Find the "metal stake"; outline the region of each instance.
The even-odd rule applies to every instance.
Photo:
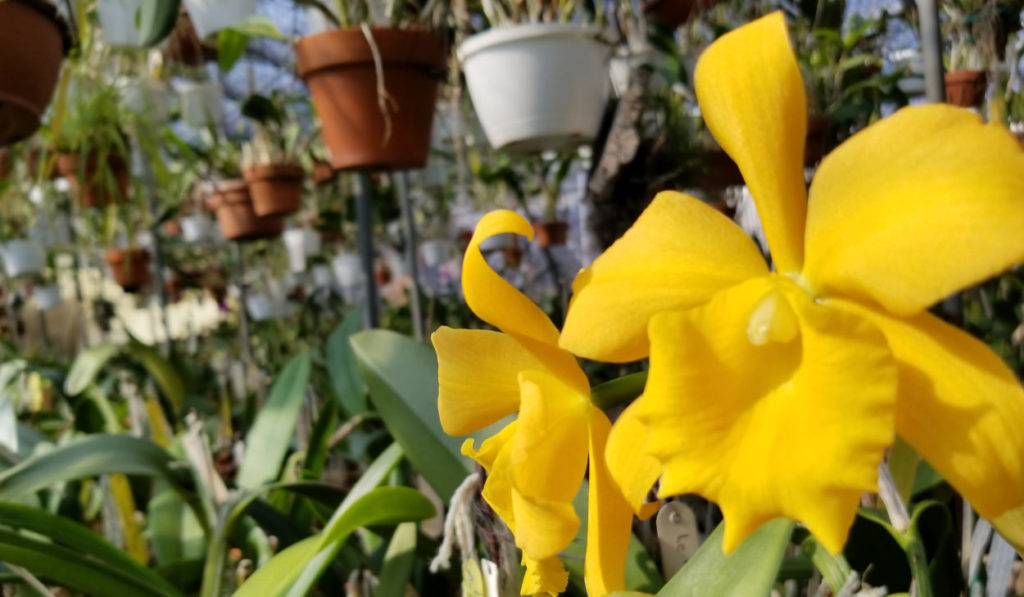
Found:
[[[942,58],[942,38],[939,23],[939,8],[937,0],[917,0],[920,26],[920,35],[924,72],[926,95],[929,102],[940,103],[945,101],[945,93],[944,72]]]
[[[164,348],[167,354],[171,354],[172,342],[168,311],[168,298],[164,279],[163,262],[159,232],[155,227],[151,232],[153,247],[154,279],[157,285],[157,293],[165,336]],[[151,163],[140,147],[135,146],[136,156],[141,165],[148,211],[152,214],[158,214],[158,207],[154,191],[155,183]]]
[[[419,281],[417,253],[418,240],[409,191],[407,174],[403,172],[395,172],[392,177],[399,199],[405,236],[406,237],[405,256],[409,273],[412,280],[411,313],[415,338],[422,343],[425,337],[424,321],[422,313],[422,296]]]
[[[358,183],[356,207],[357,211],[358,247],[363,269],[365,289],[365,308],[364,313],[366,328],[376,328],[379,322],[379,313],[378,296],[374,274],[373,233],[371,216],[372,182],[368,173],[360,172],[357,179]]]

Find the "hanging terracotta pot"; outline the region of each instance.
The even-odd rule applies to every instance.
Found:
[[[555,221],[547,221],[534,224],[535,234],[535,239],[541,247],[546,247],[565,245],[567,241],[568,233],[568,222],[557,220]]]
[[[305,172],[301,166],[294,164],[271,164],[255,166],[245,170],[243,174],[251,195],[255,213],[260,216],[283,215],[298,211],[302,206],[303,186]]]
[[[984,100],[987,84],[987,76],[985,71],[964,70],[945,73],[946,102],[953,105],[963,107],[980,107]]]
[[[105,171],[101,171],[98,154],[92,153],[84,161],[80,154],[62,153],[57,156],[57,171],[67,179],[72,196],[78,200],[80,207],[101,207],[111,204],[123,202],[127,196],[130,179],[128,167],[123,157],[114,153],[107,153]]]
[[[215,211],[222,236],[229,240],[246,241],[278,237],[284,229],[284,218],[280,216],[258,216],[255,212],[248,186],[244,180],[228,180],[215,183],[213,191],[207,196],[207,207]]]
[[[641,8],[647,17],[669,28],[674,29],[687,22],[704,10],[716,4],[718,0],[648,0],[642,3]]]
[[[29,137],[39,128],[40,120],[50,101],[57,83],[62,60],[70,46],[70,40],[64,24],[51,3],[41,0],[0,0],[0,146],[5,146]]]
[[[442,37],[430,32],[389,28],[371,28],[372,42],[377,48],[383,76],[378,79],[372,46],[360,28],[346,28],[303,37],[295,45],[299,74],[308,85],[322,125],[324,139],[331,153],[331,163],[335,169],[405,169],[422,167],[428,158],[438,85],[446,63],[446,49]]]
[[[320,185],[324,185],[329,183],[335,179],[336,173],[330,163],[326,161],[316,160],[313,163],[313,168],[312,173],[315,184]]]
[[[112,248],[105,251],[105,259],[110,269],[111,274],[117,284],[127,292],[137,292],[144,288],[150,278],[149,265],[150,254],[144,249],[120,249]]]

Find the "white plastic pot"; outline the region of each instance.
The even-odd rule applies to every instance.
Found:
[[[107,45],[141,47],[143,34],[138,27],[136,18],[144,3],[154,0],[98,0],[96,6],[102,38]]]
[[[204,38],[208,35],[239,23],[256,12],[256,0],[182,0],[199,37]]]
[[[592,140],[600,126],[609,92],[608,69],[611,47],[598,39],[600,29],[574,24],[528,24],[490,30],[467,39],[458,48],[457,55],[463,66],[473,105],[492,147],[513,151],[534,151],[572,147]]]
[[[223,98],[220,86],[211,82],[200,82],[186,81],[178,84],[182,120],[192,127],[199,128],[205,128],[222,120],[223,116]]]
[[[421,242],[419,246],[420,255],[426,267],[436,267],[443,263],[447,255],[448,244],[446,242],[437,240],[429,240]]]
[[[59,305],[62,300],[60,288],[57,284],[49,284],[47,285],[35,286],[32,291],[32,295],[36,303],[41,310],[47,310]]]
[[[361,262],[358,255],[344,253],[334,257],[331,264],[334,271],[335,278],[340,286],[344,288],[355,288],[363,285],[363,274],[361,268]]]
[[[42,244],[34,240],[23,239],[9,241],[0,248],[0,254],[2,254],[5,272],[10,277],[37,273],[43,270],[45,263],[46,253]]]
[[[138,78],[123,78],[117,83],[120,91],[121,106],[126,110],[133,113],[143,115],[150,123],[159,124],[166,122],[169,118],[170,111],[168,99],[170,92],[170,88],[165,82]]]
[[[308,226],[303,228],[303,232],[305,253],[306,257],[312,257],[320,254],[322,247],[322,239],[320,233]]]
[[[277,312],[276,303],[269,295],[261,293],[249,293],[246,297],[246,306],[249,317],[254,321],[263,321],[271,318],[275,316]]]
[[[333,283],[333,277],[330,269],[327,265],[319,264],[312,268],[312,278],[313,284],[317,289],[329,288]]]
[[[210,223],[207,217],[201,214],[193,214],[195,215],[184,216],[178,219],[182,230],[182,237],[185,242],[192,243],[197,243],[202,241],[207,238]]]
[[[306,269],[306,239],[305,230],[301,228],[290,228],[283,231],[282,238],[286,248],[289,264],[289,269],[293,272],[304,272]]]

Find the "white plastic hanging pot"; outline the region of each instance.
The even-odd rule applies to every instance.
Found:
[[[599,130],[609,92],[608,63],[611,51],[610,46],[599,39],[600,29],[574,24],[528,24],[493,29],[469,38],[458,47],[457,56],[462,63],[473,104],[490,144],[497,149],[526,152],[571,147],[591,141]]]
[[[421,257],[426,267],[436,267],[443,263],[447,254],[447,242],[436,240],[428,240],[421,243],[419,247]]]
[[[333,284],[333,277],[330,269],[327,265],[319,264],[312,268],[312,278],[314,286],[319,289],[328,288]]]
[[[210,223],[207,217],[201,214],[195,214],[179,218],[179,222],[182,230],[182,237],[185,242],[192,243],[197,243],[202,241],[207,238]]]
[[[145,47],[154,45],[167,37],[175,25],[179,10],[179,0],[98,0],[96,5],[101,34],[106,44],[112,46]]]
[[[256,0],[182,0],[199,37],[204,38],[210,34],[239,23],[256,12]]]
[[[318,255],[322,249],[322,239],[320,233],[308,226],[303,228],[304,247],[306,257],[312,257]]]
[[[135,114],[142,115],[152,124],[164,124],[169,118],[170,111],[168,99],[170,92],[168,85],[162,81],[134,78],[123,78],[118,83],[120,91],[121,106],[126,110]]]
[[[352,288],[362,286],[363,282],[363,276],[360,259],[357,255],[351,254],[338,254],[332,261],[332,266],[336,280],[341,287],[346,288]]]
[[[282,238],[286,248],[289,264],[289,269],[293,272],[304,272],[306,269],[306,244],[305,231],[301,228],[291,228],[283,231]]]
[[[0,250],[3,257],[4,266],[7,276],[12,277],[29,274],[34,274],[42,271],[45,265],[46,252],[42,244],[34,240],[24,239],[8,241]]]
[[[56,283],[34,287],[32,291],[32,295],[36,303],[41,310],[47,310],[59,305],[62,300],[60,288]]]
[[[178,84],[182,120],[191,126],[197,128],[204,128],[221,121],[223,116],[222,100],[222,92],[220,86],[211,82],[198,82],[186,81]]]
[[[250,318],[255,321],[263,321],[271,318],[277,313],[275,302],[269,295],[262,293],[249,293],[246,297],[246,307]]]

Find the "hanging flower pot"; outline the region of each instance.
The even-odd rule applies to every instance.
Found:
[[[40,273],[45,266],[46,252],[42,244],[32,239],[20,239],[8,241],[0,247],[0,254],[2,254],[5,273],[9,277]]]
[[[329,183],[335,179],[336,173],[330,163],[325,161],[315,160],[313,163],[313,168],[312,173],[315,184],[320,185],[324,185]]]
[[[525,152],[572,147],[592,140],[597,133],[603,117],[609,89],[608,66],[611,50],[609,45],[598,38],[600,32],[597,28],[573,24],[528,24],[495,29],[470,37],[458,47],[458,56],[463,65],[472,102],[490,144],[497,149]]]
[[[149,253],[142,249],[120,249],[112,248],[105,251],[105,259],[115,282],[127,292],[139,292],[147,283],[150,277],[149,266]]]
[[[32,292],[32,297],[36,303],[39,309],[45,311],[57,306],[63,302],[59,285],[55,284],[47,284],[33,287]]]
[[[305,172],[301,166],[294,164],[269,164],[254,166],[245,170],[243,175],[248,185],[256,214],[261,216],[286,215],[301,209]]]
[[[363,275],[360,258],[354,254],[344,253],[335,256],[331,263],[334,273],[335,278],[340,286],[344,288],[355,288],[363,285]]]
[[[180,103],[181,119],[187,124],[193,127],[203,129],[220,122],[223,117],[223,96],[221,88],[218,84],[211,82],[184,81],[177,85]]]
[[[282,235],[282,239],[286,248],[290,271],[298,273],[306,271],[306,246],[305,231],[301,228],[291,228],[284,231]]]
[[[39,128],[40,120],[50,101],[57,83],[62,60],[70,45],[70,38],[53,5],[42,0],[0,0],[0,146],[5,146],[29,137]]]
[[[980,107],[984,100],[987,84],[987,76],[985,71],[965,70],[945,73],[946,102],[953,105],[963,107]]]
[[[108,46],[147,47],[157,44],[169,35],[175,25],[179,10],[179,0],[98,0],[96,6],[102,37]]]
[[[102,207],[112,203],[121,203],[127,196],[130,179],[127,165],[123,157],[114,153],[108,153],[105,158],[106,162],[105,167],[100,167],[100,156],[94,152],[83,160],[80,154],[67,153],[57,155],[57,170],[68,182],[72,196],[76,199],[81,207]]]
[[[671,29],[675,29],[687,22],[702,11],[717,3],[717,0],[649,0],[641,4],[642,10],[647,17]]]
[[[568,222],[556,220],[552,221],[539,222],[534,225],[536,239],[540,247],[546,247],[565,245],[568,237]]]
[[[317,264],[312,269],[312,280],[315,287],[319,289],[329,288],[333,282],[333,276],[329,267],[323,264]]]
[[[255,212],[248,187],[243,180],[228,180],[215,183],[214,189],[207,198],[207,207],[216,211],[219,228],[223,237],[228,240],[245,241],[278,237],[284,228],[284,218],[280,216],[258,216]]]
[[[186,9],[200,38],[204,38],[211,34],[243,21],[256,12],[256,0],[183,0]]]
[[[190,243],[197,243],[205,240],[208,236],[210,222],[204,214],[198,213],[180,217],[179,221],[181,228],[181,236],[184,241]]]
[[[373,46],[359,27],[325,32],[301,38],[295,46],[299,74],[309,86],[322,126],[324,139],[331,153],[331,163],[335,169],[402,169],[423,167],[428,157],[438,84],[446,62],[446,53],[443,38],[431,32],[386,28],[371,28]],[[377,50],[382,77],[377,76],[373,49]]]

